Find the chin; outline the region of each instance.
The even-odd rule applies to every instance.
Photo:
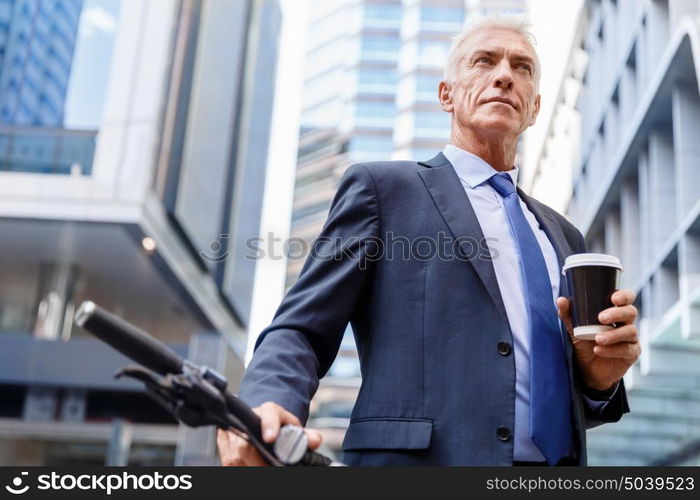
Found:
[[[476,124],[478,129],[484,130],[487,133],[492,133],[511,134],[519,130],[519,124],[514,123],[512,119],[508,119],[504,117],[494,116],[490,116],[478,121]]]

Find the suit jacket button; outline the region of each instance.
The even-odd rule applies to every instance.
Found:
[[[507,342],[499,342],[497,346],[498,350],[498,351],[501,355],[506,356],[511,352],[511,347],[509,343]]]
[[[509,440],[511,436],[511,433],[509,429],[505,427],[498,427],[497,430],[497,436],[499,440],[504,441],[504,442]]]

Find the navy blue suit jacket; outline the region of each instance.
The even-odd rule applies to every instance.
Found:
[[[498,428],[514,429],[515,399],[515,363],[513,353],[498,347],[501,342],[514,343],[488,249],[474,211],[454,169],[443,154],[425,162],[395,161],[352,165],[344,174],[322,231],[302,269],[299,279],[286,294],[270,326],[261,333],[252,359],[242,381],[239,396],[252,406],[273,400],[306,422],[309,402],[337,354],[345,327],[350,321],[358,349],[363,380],[343,445],[345,462],[352,465],[512,465],[514,438]],[[586,464],[586,429],[617,420],[629,409],[623,381],[611,401],[594,410],[581,395],[586,389],[567,334],[563,327],[572,392],[573,446],[580,466]],[[517,190],[546,232],[556,252],[560,267],[568,255],[585,251],[583,235],[560,214]],[[429,256],[432,247],[448,238],[456,244],[441,244],[450,252]],[[562,275],[561,296],[568,296],[566,281]]]

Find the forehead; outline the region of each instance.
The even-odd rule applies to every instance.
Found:
[[[466,55],[479,51],[499,52],[506,51],[522,56],[526,56],[535,59],[536,55],[534,49],[527,39],[520,33],[512,29],[497,27],[487,27],[476,31],[465,39],[462,46],[462,53]]]

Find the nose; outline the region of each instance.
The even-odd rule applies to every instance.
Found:
[[[514,79],[512,74],[512,70],[509,61],[505,57],[497,66],[495,70],[494,79],[493,83],[497,88],[501,88],[511,90],[513,87]]]

